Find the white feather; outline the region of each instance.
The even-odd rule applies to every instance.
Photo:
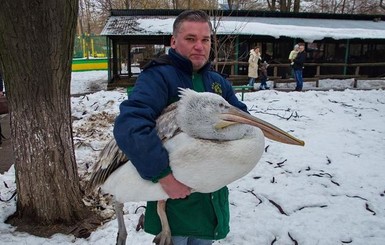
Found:
[[[198,93],[189,89],[180,89],[181,99],[176,106],[168,107],[157,122],[157,129],[160,137],[163,141],[165,147],[169,153],[170,166],[176,179],[192,188],[194,192],[208,193],[215,191],[244,176],[257,164],[264,150],[264,136],[262,131],[258,128],[243,124],[236,124],[223,128],[214,127],[221,119],[222,113],[226,113],[232,106],[221,97],[212,93]],[[110,174],[101,186],[102,191],[114,195],[116,200],[123,203],[129,201],[153,201],[167,199],[167,195],[159,184],[142,179],[131,162],[127,162]],[[115,150],[117,155],[114,159],[122,159],[120,151]],[[99,163],[99,169],[106,169],[106,163]],[[115,141],[108,145],[116,145]],[[104,156],[100,159],[109,159]],[[102,179],[96,174],[98,180]],[[178,127],[183,132],[179,133]],[[115,148],[110,146],[111,150]]]

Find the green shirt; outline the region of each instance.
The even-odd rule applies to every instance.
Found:
[[[198,92],[203,92],[205,91],[203,82],[202,77],[202,75],[198,73],[194,72],[192,76],[193,87],[193,91],[194,90]]]
[[[203,239],[216,240],[225,238],[229,231],[229,213],[228,190],[226,186],[221,189],[212,193],[193,193],[184,199],[168,199],[166,203],[166,212],[169,222],[172,236],[181,236],[194,237]],[[161,229],[161,224],[157,213],[156,206],[157,202],[148,202],[146,210],[144,228],[146,232],[156,235],[160,233]]]

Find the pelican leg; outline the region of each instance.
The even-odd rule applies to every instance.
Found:
[[[157,212],[161,222],[162,229],[160,233],[154,238],[153,243],[157,244],[158,245],[172,245],[171,232],[168,221],[166,213],[166,201],[164,200],[162,200],[157,202]]]
[[[117,217],[118,225],[118,232],[116,244],[119,245],[124,245],[126,244],[127,232],[124,221],[123,210],[124,204],[116,201],[114,204],[116,217]]]

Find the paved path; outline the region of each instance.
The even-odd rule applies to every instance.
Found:
[[[6,170],[7,172],[14,162],[14,158],[12,144],[10,138],[11,137],[10,128],[9,114],[5,114],[7,115],[0,115],[0,121],[2,130],[2,134],[7,138],[3,140],[2,145],[0,145],[0,174],[3,174]]]

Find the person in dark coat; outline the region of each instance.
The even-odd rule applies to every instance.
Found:
[[[4,94],[3,89],[4,91],[3,83],[2,72],[0,69],[0,96],[4,96]],[[0,146],[2,143],[2,139],[5,137],[2,134],[1,122],[0,124]]]
[[[3,80],[2,76],[2,72],[0,69],[0,96],[3,96],[4,94],[3,90],[4,90]]]
[[[269,89],[271,88],[267,86],[268,75],[267,70],[267,69],[269,65],[265,60],[261,65],[260,70],[260,83],[261,81],[260,88],[258,89],[262,90]]]
[[[157,134],[156,125],[156,120],[167,106],[179,99],[178,88],[189,88],[199,92],[212,92],[220,95],[232,105],[242,110],[247,111],[246,105],[239,101],[235,95],[230,82],[220,74],[212,70],[209,58],[211,43],[212,28],[210,18],[205,12],[197,10],[188,10],[181,13],[176,19],[173,26],[173,35],[171,39],[171,48],[168,54],[153,60],[146,66],[139,76],[133,89],[127,100],[123,101],[120,107],[120,113],[114,124],[114,137],[119,147],[129,158],[143,179],[154,182],[159,182],[164,190],[171,197],[167,201],[166,210],[171,230],[173,245],[191,244],[208,245],[213,241],[225,238],[229,231],[229,211],[228,188],[224,187],[212,193],[192,193],[189,187],[176,180],[169,165],[169,155]],[[161,226],[156,207],[156,202],[148,202],[147,204],[144,228],[146,232],[156,235],[160,232]]]
[[[293,65],[294,77],[296,82],[296,86],[295,90],[297,91],[301,91],[303,87],[303,74],[304,64],[306,60],[306,57],[305,48],[304,44],[300,44],[299,47],[299,51],[296,57],[293,61]]]

